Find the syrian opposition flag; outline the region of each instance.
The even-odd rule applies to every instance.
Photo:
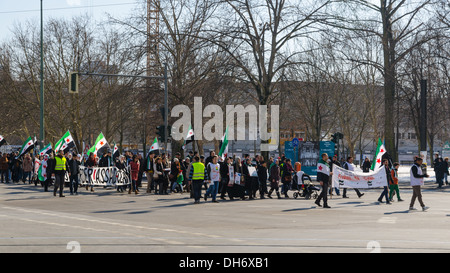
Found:
[[[184,141],[184,143],[182,147],[183,151],[184,150],[186,145],[194,141],[194,132],[190,124],[189,129],[187,135]]]
[[[223,158],[226,157],[227,157],[228,151],[228,127],[227,127],[224,135],[222,139],[221,138],[220,147],[219,156]]]
[[[114,141],[114,146],[112,154],[112,158],[118,157],[120,155],[119,150],[119,149],[116,143]]]
[[[38,172],[38,179],[41,181],[45,181],[47,178],[47,173],[48,159],[48,155],[45,155],[43,160],[41,161]]]
[[[20,158],[20,157],[28,152],[35,147],[35,140],[33,140],[30,136],[24,143],[22,146],[20,151],[18,157],[15,158]]]
[[[88,156],[92,153],[94,153],[96,157],[98,152],[101,148],[109,146],[108,143],[102,133],[100,133],[96,140],[95,144],[89,149],[87,154]]]
[[[328,176],[330,175],[330,169],[329,164],[322,159],[321,158],[318,162],[317,168],[317,172],[320,172]]]
[[[64,152],[65,153],[69,151],[71,147],[72,148],[75,147],[75,143],[72,136],[71,137],[70,131],[67,131],[63,137],[55,144],[55,152],[59,152],[59,150],[63,150]]]
[[[378,165],[380,168],[382,164],[382,158],[386,151],[385,147],[381,140],[382,139],[379,139],[376,152],[375,157],[372,163],[371,170],[375,170],[375,167]]]
[[[0,147],[6,143],[6,141],[3,137],[3,136],[0,135]]]
[[[52,151],[53,150],[52,147],[51,143],[50,143],[46,146],[41,150],[40,150],[39,154],[40,156],[44,156],[46,154],[50,154]]]
[[[148,155],[151,151],[152,152],[155,154],[159,154],[159,148],[160,150],[159,146],[157,137],[156,137],[149,150]]]

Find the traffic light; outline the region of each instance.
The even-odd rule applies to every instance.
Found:
[[[333,143],[337,143],[338,139],[337,140],[336,134],[334,134],[330,137],[332,137],[331,140]]]
[[[73,72],[70,74],[69,81],[69,93],[74,94],[78,94],[78,81],[79,75],[78,77],[78,72]]]
[[[156,127],[157,131],[156,133],[157,133],[158,138],[160,141],[164,141],[165,139],[165,126],[163,125],[158,126]]]
[[[335,143],[339,143],[337,142],[341,139],[343,139],[343,134],[339,132],[334,133],[336,134],[331,135],[331,141]]]
[[[167,129],[168,134],[168,138],[169,140],[172,136],[171,132],[172,134],[172,129],[171,125],[168,125],[168,131]]]

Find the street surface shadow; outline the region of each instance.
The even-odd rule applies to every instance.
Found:
[[[320,207],[314,206],[312,206],[308,208],[298,208],[290,209],[282,210],[282,212],[286,212],[297,211],[301,211],[315,209]]]
[[[363,202],[360,202],[364,204],[362,204],[354,206],[357,207],[363,207],[374,206],[378,206],[383,205],[383,203],[377,202],[367,203],[367,204]]]
[[[127,214],[144,214],[152,212],[151,210],[146,210],[144,211],[135,211],[127,212]]]
[[[383,213],[386,215],[397,214],[402,214],[409,213],[409,210],[406,210],[402,211],[397,211],[391,212],[387,212]]]
[[[96,211],[91,212],[93,213],[110,213],[123,212],[128,210],[124,209],[118,209],[116,210],[110,210]]]
[[[354,202],[350,202],[338,203],[340,205],[350,205],[355,204],[353,205],[362,204],[365,202],[359,201],[360,202],[356,201],[352,201]]]

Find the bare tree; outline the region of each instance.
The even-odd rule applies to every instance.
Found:
[[[412,3],[407,1],[381,0],[379,4],[376,4],[371,1],[363,0],[350,0],[345,8],[350,8],[353,12],[346,12],[345,18],[342,11],[336,14],[337,20],[331,25],[357,33],[364,33],[377,37],[379,42],[382,46],[383,52],[383,62],[374,62],[370,60],[359,59],[360,62],[371,64],[378,68],[382,74],[384,79],[384,107],[385,111],[384,126],[384,133],[386,149],[397,159],[397,153],[395,145],[394,132],[395,126],[394,117],[397,71],[398,63],[404,59],[414,48],[432,39],[432,35],[422,35],[422,40],[416,40],[415,43],[406,43],[414,38],[417,33],[425,33],[429,30],[426,21],[429,14],[425,8],[433,1],[429,0],[424,0]],[[405,44],[409,44],[406,48]]]
[[[257,102],[261,105],[270,105],[273,100],[274,92],[277,84],[283,80],[283,71],[295,62],[293,58],[300,52],[289,49],[294,40],[304,39],[316,32],[320,21],[323,20],[325,8],[331,2],[327,1],[317,1],[312,4],[304,5],[303,1],[268,0],[264,1],[242,0],[224,0],[218,10],[218,19],[213,21],[213,25],[207,29],[204,38],[218,46],[228,54],[233,64],[241,70],[240,81],[250,84],[257,95]],[[267,158],[267,153],[263,153],[263,157]]]
[[[86,16],[75,17],[70,20],[58,19],[51,19],[45,26],[44,49],[45,111],[46,121],[45,126],[47,141],[56,142],[66,131],[70,129],[79,150],[82,146],[82,142],[87,138],[87,131],[97,135],[102,130],[110,139],[114,137],[118,124],[116,113],[117,108],[121,107],[134,94],[128,92],[124,97],[124,89],[129,88],[132,83],[124,80],[98,77],[81,77],[79,94],[73,95],[68,93],[68,79],[71,71],[118,73],[131,68],[136,60],[131,61],[129,51],[122,36],[117,30],[107,29],[95,24]],[[39,131],[39,69],[39,49],[38,28],[31,22],[24,26],[19,25],[15,28],[13,39],[3,44],[0,59],[0,63],[4,70],[4,80],[0,83],[2,87],[6,89],[5,98],[12,106],[13,116],[18,117],[19,122],[15,124],[16,134],[24,138]]]

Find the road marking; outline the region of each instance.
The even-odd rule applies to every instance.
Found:
[[[133,225],[114,222],[96,219],[91,219],[60,214],[58,213],[51,213],[43,211],[34,210],[19,208],[4,206],[3,209],[5,209],[21,211],[33,214],[33,215],[38,214],[49,216],[69,219],[88,222],[98,223],[107,225],[111,225],[128,228],[157,231],[163,231],[172,233],[175,232],[186,234],[190,234],[195,235],[202,237],[215,238],[222,238],[222,236],[213,234],[197,233],[189,232],[185,231],[167,228],[160,228],[141,226],[135,226]],[[117,233],[135,237],[142,237],[142,235],[126,233],[125,230],[121,231],[100,229],[97,229],[89,227],[85,227],[74,225],[64,224],[46,221],[33,220],[26,218],[13,216],[1,215],[0,216],[7,217],[15,219],[43,224],[54,225],[58,226],[76,228],[80,228],[86,230]],[[169,242],[171,244],[183,244],[177,241]]]

